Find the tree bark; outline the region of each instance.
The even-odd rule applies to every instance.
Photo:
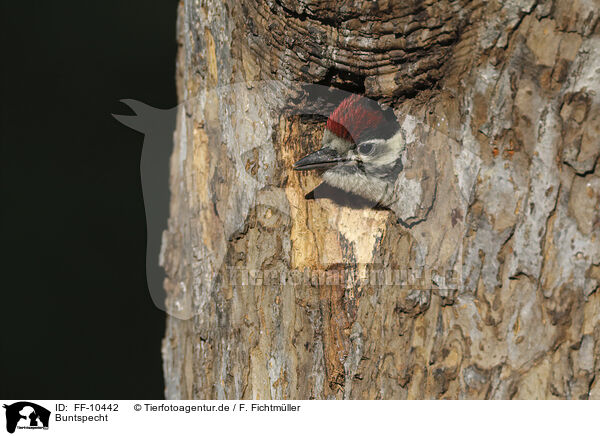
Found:
[[[417,399],[600,398],[600,96],[600,3],[596,0],[435,1],[299,0],[184,0],[179,6],[177,80],[180,105],[171,170],[171,213],[160,260],[166,271],[168,322],[163,351],[167,398],[236,399]],[[319,147],[325,118],[284,111],[277,103],[286,91],[267,86],[257,93],[255,83],[292,84],[302,82],[363,94],[393,108],[411,142],[429,153],[427,161],[417,159],[405,174],[423,190],[431,179],[436,188],[427,217],[408,229],[390,211],[345,207],[326,199],[308,200],[303,197],[321,181],[318,174],[293,173],[292,162]],[[414,280],[388,283],[380,273],[406,271]],[[443,286],[435,272],[452,278],[457,286]],[[420,170],[427,165],[433,169],[427,176]]]

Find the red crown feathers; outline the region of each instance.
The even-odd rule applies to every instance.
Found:
[[[365,131],[376,127],[385,120],[383,112],[376,104],[371,104],[369,100],[357,94],[353,94],[342,101],[336,109],[332,112],[327,121],[326,128],[339,137],[353,142],[357,141]]]

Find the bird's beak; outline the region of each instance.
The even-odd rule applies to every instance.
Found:
[[[330,168],[341,162],[348,160],[345,158],[340,156],[336,150],[328,147],[325,147],[304,157],[295,163],[293,168],[298,171]]]

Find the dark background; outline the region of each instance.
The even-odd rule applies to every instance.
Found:
[[[110,113],[132,114],[119,100],[125,98],[137,99],[159,108],[175,107],[176,0],[118,0],[95,2],[45,0],[2,2],[2,111],[1,115],[2,263],[0,315],[0,399],[146,399],[164,397],[160,348],[165,326],[165,314],[154,306],[147,288],[145,270],[145,216],[139,172],[143,135],[123,126]]]

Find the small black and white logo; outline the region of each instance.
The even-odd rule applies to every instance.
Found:
[[[43,407],[31,402],[22,401],[7,405],[2,406],[6,409],[6,430],[10,433],[14,433],[16,429],[48,429],[51,412]]]

